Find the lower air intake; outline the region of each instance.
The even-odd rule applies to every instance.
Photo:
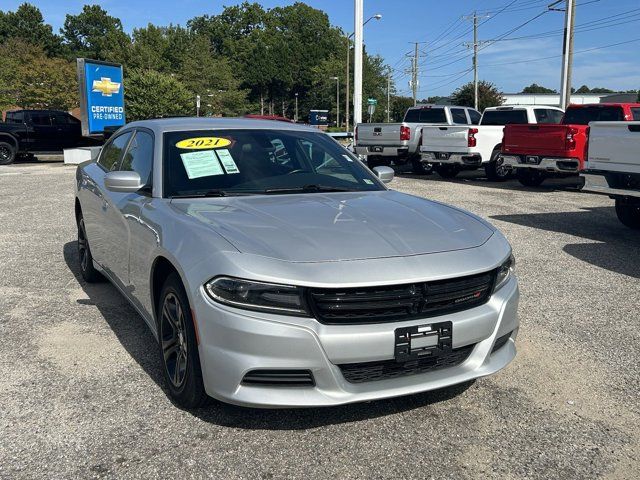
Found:
[[[314,379],[310,370],[252,370],[245,375],[241,384],[260,386],[283,387],[311,387],[315,385]]]

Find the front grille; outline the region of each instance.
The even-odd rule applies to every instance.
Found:
[[[430,372],[459,365],[465,361],[471,353],[475,345],[474,344],[455,349],[437,356],[425,357],[401,363],[391,360],[338,365],[341,370],[344,377],[349,383],[362,383],[366,382],[390,379],[406,376]]]
[[[310,370],[253,370],[244,375],[242,382],[243,384],[250,385],[289,387],[300,386],[311,387],[315,385],[314,379]]]
[[[414,318],[427,318],[468,309],[484,304],[490,297],[495,277],[495,271],[481,274],[445,280],[391,286],[335,289],[308,289],[307,301],[315,317],[321,322],[327,324],[358,324],[390,322],[408,320]]]

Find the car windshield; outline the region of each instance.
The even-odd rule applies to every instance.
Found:
[[[207,195],[274,194],[299,193],[325,191],[368,191],[385,190],[377,178],[352,155],[326,134],[294,130],[234,129],[169,132],[164,134],[164,189],[166,197]]]

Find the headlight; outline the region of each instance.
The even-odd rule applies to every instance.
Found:
[[[214,301],[239,308],[284,314],[310,316],[304,306],[302,291],[300,287],[252,281],[228,277],[217,277],[205,284],[205,290]]]
[[[509,258],[499,267],[494,288],[494,292],[498,290],[507,283],[507,281],[515,274],[515,270],[516,262],[512,253]]]

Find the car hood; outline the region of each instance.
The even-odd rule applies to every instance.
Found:
[[[172,201],[172,206],[179,211],[209,226],[241,252],[293,262],[323,262],[419,255],[473,248],[481,245],[489,239],[494,231],[488,224],[461,210],[424,199],[392,191],[375,192],[319,193],[287,195],[267,195],[213,198],[179,199]]]

